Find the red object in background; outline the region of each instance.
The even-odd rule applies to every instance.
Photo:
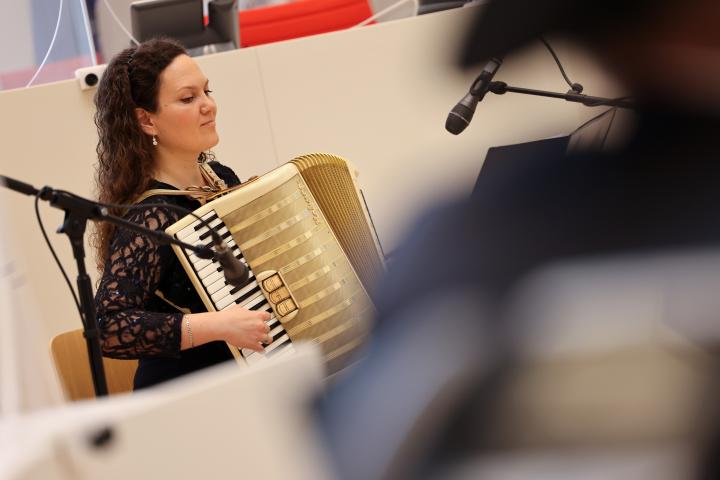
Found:
[[[241,47],[247,47],[345,29],[356,25],[374,15],[367,0],[302,0],[294,2],[239,11],[239,19],[240,39]]]
[[[247,47],[345,29],[355,26],[373,15],[369,0],[297,0],[289,3],[245,10],[238,12],[241,47]],[[89,57],[74,57],[58,61],[47,63],[35,81],[34,85],[73,78],[74,70],[91,65]],[[9,72],[0,72],[0,90],[24,87],[35,72],[36,66],[24,70]],[[98,63],[102,62],[98,53]]]

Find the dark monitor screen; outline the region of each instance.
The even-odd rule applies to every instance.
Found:
[[[524,170],[526,163],[533,163],[544,158],[553,158],[564,157],[570,154],[591,150],[600,150],[604,147],[615,116],[615,109],[610,109],[584,123],[568,135],[524,143],[494,147],[489,149],[473,190],[473,195],[487,182],[501,181],[507,175],[512,175],[516,169]]]
[[[493,147],[489,149],[473,190],[473,195],[480,190],[486,182],[493,182],[502,181],[505,176],[514,174],[515,170],[523,170],[528,163],[534,163],[543,158],[560,157],[566,156],[570,136],[562,136],[560,137],[552,138],[518,144]]]
[[[417,14],[420,15],[437,12],[450,9],[462,7],[468,3],[472,2],[474,0],[419,0],[418,3]]]
[[[203,20],[203,0],[143,0],[133,2],[131,6],[131,22],[133,34],[138,41],[143,41],[156,36],[168,36],[174,38],[183,38],[193,34],[197,35],[202,33],[204,29]]]
[[[131,23],[134,38],[141,42],[154,37],[165,36],[177,40],[187,49],[189,54],[194,56],[239,48],[239,24],[237,9],[237,0],[211,0],[208,4],[208,24],[205,25],[203,10],[203,0],[142,0],[131,3]]]
[[[590,150],[600,150],[604,148],[611,128],[616,115],[616,109],[611,108],[582,124],[569,135],[568,149],[568,153],[573,153]]]

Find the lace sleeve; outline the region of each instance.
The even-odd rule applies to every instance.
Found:
[[[169,247],[159,245],[149,238],[139,233],[118,229],[111,242],[109,258],[105,266],[95,299],[102,349],[105,356],[124,359],[158,357],[178,357],[180,350],[180,342],[182,313],[164,313],[147,311],[146,307],[153,296],[172,251]],[[175,213],[163,208],[150,208],[145,210],[139,210],[129,216],[128,220],[154,230],[163,230],[176,221]]]

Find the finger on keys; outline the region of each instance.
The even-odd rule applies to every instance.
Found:
[[[258,342],[258,343],[251,344],[248,348],[256,352],[260,353],[264,353],[266,351],[265,350],[262,344]]]

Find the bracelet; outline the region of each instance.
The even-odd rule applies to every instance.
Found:
[[[185,315],[185,321],[186,329],[189,339],[190,344],[190,348],[194,348],[193,335],[192,330],[190,324],[190,320],[189,315]]]

